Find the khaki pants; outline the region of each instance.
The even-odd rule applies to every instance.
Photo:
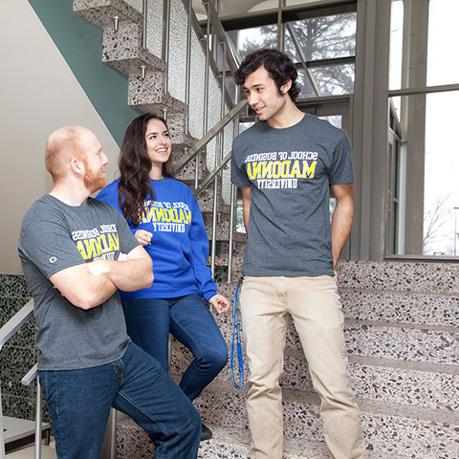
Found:
[[[277,277],[245,277],[242,287],[240,300],[243,331],[246,344],[249,369],[247,411],[252,440],[251,445],[251,459],[281,459],[283,451],[283,427],[282,396],[279,379],[283,371],[284,351],[288,314],[292,317],[308,363],[313,384],[320,397],[320,409],[326,443],[333,459],[360,459],[366,456],[360,425],[360,415],[349,386],[347,374],[347,359],[343,331],[343,315],[335,279],[329,276],[307,277]]]

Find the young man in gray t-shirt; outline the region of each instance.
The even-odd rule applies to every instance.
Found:
[[[25,276],[35,302],[34,312],[38,329],[37,339],[39,378],[45,391],[55,433],[57,453],[60,459],[99,459],[111,406],[127,414],[146,430],[156,446],[155,457],[192,459],[197,456],[201,422],[198,414],[189,400],[162,369],[158,361],[131,342],[127,335],[121,303],[117,290],[131,291],[150,286],[153,280],[150,257],[133,237],[126,222],[112,207],[88,196],[104,186],[108,160],[94,134],[82,126],[60,128],[49,136],[46,151],[46,166],[53,179],[53,189],[34,203],[24,217],[18,247]]]
[[[258,122],[234,140],[232,163],[232,182],[241,189],[243,200],[243,216],[248,238],[243,267],[244,278],[240,298],[242,320],[250,372],[247,407],[251,434],[251,458],[281,459],[283,450],[282,395],[278,380],[283,370],[283,358],[288,315],[292,318],[301,341],[314,386],[320,397],[325,439],[333,459],[360,459],[364,457],[364,444],[360,428],[359,411],[349,388],[343,328],[343,315],[337,291],[335,269],[344,245],[349,235],[354,211],[351,148],[346,134],[328,123],[299,111],[294,102],[299,93],[296,69],[289,58],[276,50],[263,49],[246,56],[236,74],[236,83],[243,85],[249,104],[258,116]],[[330,226],[329,204],[330,188],[337,203]]]

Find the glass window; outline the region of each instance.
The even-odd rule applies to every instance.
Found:
[[[275,48],[277,44],[277,25],[267,25],[259,27],[239,30],[237,38],[237,45],[240,57],[242,59],[252,52],[264,47]]]
[[[457,22],[459,15],[459,1],[455,0],[430,0],[429,7],[429,14],[427,74],[427,85],[438,85],[459,83],[459,59],[455,58],[455,51],[458,40],[458,29]]]
[[[393,90],[401,88],[402,78],[402,64],[403,42],[403,24],[404,18],[403,0],[393,0],[391,7],[390,41],[390,51],[389,74],[389,89]]]
[[[459,150],[457,144],[456,132],[458,127],[457,112],[456,108],[459,103],[459,91],[450,93],[428,94],[426,98],[425,172],[424,181],[424,255],[459,255],[458,235],[459,229],[459,182],[457,178],[459,174]]]
[[[303,68],[299,68],[298,71],[298,77],[297,81],[301,86],[301,91],[299,97],[300,98],[315,97],[317,96],[314,90],[310,80],[306,73],[306,72]]]
[[[456,134],[458,123],[456,113],[459,102],[459,91],[421,95],[403,96],[401,100],[401,119],[399,124],[395,123],[395,118],[390,132],[388,154],[393,152],[394,156],[390,160],[390,171],[391,183],[388,183],[388,193],[386,199],[392,199],[393,203],[386,201],[387,209],[393,204],[392,214],[387,216],[394,224],[391,230],[394,243],[387,246],[388,251],[395,249],[394,254],[415,256],[419,255],[434,256],[459,256],[459,180],[459,151],[457,144]]]
[[[354,89],[355,69],[355,64],[345,64],[343,65],[336,65],[319,67],[311,69],[311,72],[319,88],[321,96],[326,96],[348,94],[353,93]]]
[[[323,16],[294,21],[287,23],[295,34],[302,49],[306,61],[355,56],[356,17],[356,13],[347,13],[329,16]],[[288,33],[285,41],[286,51],[294,60],[298,61],[298,54]]]
[[[342,115],[327,115],[325,116],[319,116],[319,118],[327,121],[334,126],[338,128],[341,128],[342,126]]]

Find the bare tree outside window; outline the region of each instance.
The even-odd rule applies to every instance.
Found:
[[[453,255],[453,244],[451,241],[451,231],[450,224],[452,216],[452,209],[450,204],[451,200],[451,194],[443,194],[437,196],[432,205],[426,211],[424,217],[424,222],[423,253],[426,255]],[[458,236],[454,235],[452,240]]]
[[[306,61],[313,61],[325,59],[333,59],[355,55],[356,13],[347,13],[330,16],[324,16],[295,21],[288,23],[296,35]],[[353,93],[354,88],[354,64],[343,64],[329,65],[310,68],[322,96]],[[277,25],[269,25],[261,27],[239,31],[239,49],[241,56],[245,56],[251,52],[264,47],[275,47],[277,42]],[[302,62],[293,40],[286,27],[285,42],[285,52],[297,63]],[[304,70],[299,67],[299,81],[303,86],[302,97],[312,96],[314,93]]]

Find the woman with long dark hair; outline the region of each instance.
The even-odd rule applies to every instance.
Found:
[[[172,177],[170,165],[171,161],[172,143],[165,120],[154,114],[145,114],[132,121],[126,132],[120,154],[119,163],[120,178],[114,181],[100,192],[97,198],[110,204],[124,216],[137,240],[143,245],[152,258],[154,281],[151,287],[134,292],[120,292],[123,304],[128,333],[134,342],[160,361],[166,373],[169,367],[168,338],[170,332],[192,352],[194,359],[181,377],[180,388],[193,401],[217,375],[227,363],[227,346],[215,321],[207,306],[206,301],[210,303],[218,314],[229,310],[229,301],[218,293],[207,264],[209,243],[199,206],[190,188]],[[203,439],[211,438],[212,433],[203,425]]]

